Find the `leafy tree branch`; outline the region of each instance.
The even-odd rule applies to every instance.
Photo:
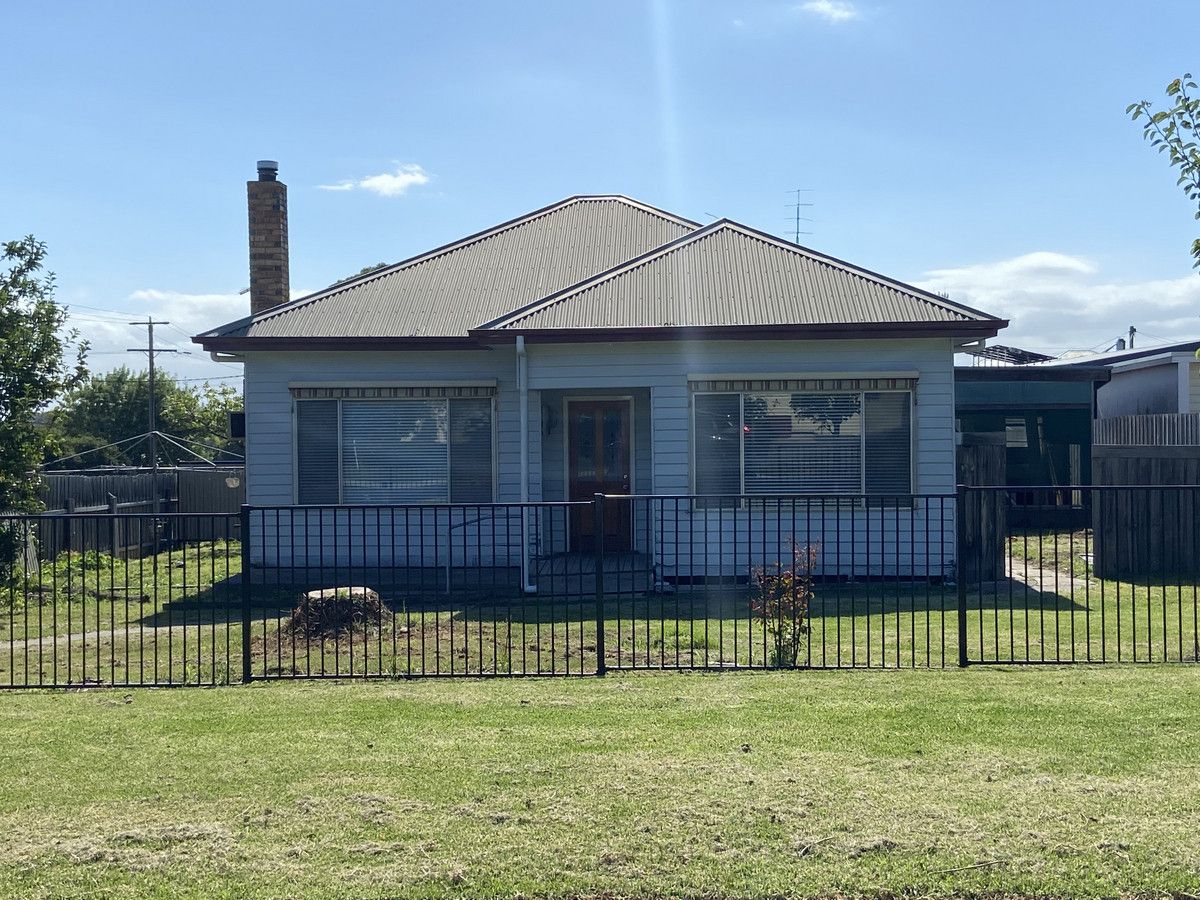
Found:
[[[1200,221],[1200,98],[1195,93],[1197,85],[1189,72],[1167,84],[1166,94],[1170,107],[1155,111],[1151,101],[1145,100],[1130,104],[1126,109],[1132,120],[1143,122],[1143,137],[1160,153],[1168,153],[1169,165],[1179,170],[1178,184],[1197,207],[1194,218]],[[1200,268],[1200,237],[1192,241],[1191,250],[1195,267]]]
[[[47,446],[47,432],[37,424],[36,417],[58,397],[85,377],[86,342],[79,341],[76,330],[67,329],[68,311],[54,299],[54,275],[43,271],[47,245],[31,236],[2,244],[0,276],[0,511],[29,511],[38,508],[38,489],[34,471],[41,462]]]

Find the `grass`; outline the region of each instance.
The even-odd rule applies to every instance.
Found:
[[[185,597],[197,608],[229,605],[237,608],[241,598],[236,589],[224,583],[241,572],[241,550],[238,541],[202,542],[143,556],[116,557],[96,552],[64,553],[52,562],[42,562],[40,570],[20,574],[7,589],[0,586],[0,640],[32,638],[77,630],[105,630],[165,615]]]
[[[1186,667],[1111,667],[1104,669],[611,676],[607,679],[278,684],[191,691],[28,693],[7,696],[0,742],[0,883],[14,896],[291,897],[856,896],[1186,896],[1200,889],[1200,850],[1193,819],[1200,802],[1200,672]]]

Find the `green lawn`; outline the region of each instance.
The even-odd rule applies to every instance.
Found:
[[[55,562],[43,562],[39,570],[20,573],[7,587],[0,587],[0,640],[52,635],[85,630],[109,630],[139,623],[165,623],[170,614],[182,623],[189,613],[194,621],[202,610],[240,607],[239,589],[224,582],[241,571],[241,547],[237,541],[205,541],[144,556],[115,557],[97,552],[61,554]]]
[[[0,740],[0,886],[10,896],[362,897],[775,896],[1191,896],[1200,891],[1200,690],[1200,671],[1186,666],[1071,669],[611,676],[599,679],[269,684],[211,690],[6,694]]]

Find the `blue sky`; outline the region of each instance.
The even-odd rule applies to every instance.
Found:
[[[1002,340],[1059,352],[1102,344],[1133,323],[1151,340],[1200,335],[1200,277],[1191,272],[1188,246],[1198,227],[1173,175],[1123,114],[1128,101],[1159,97],[1169,78],[1200,66],[1193,39],[1194,2],[934,2],[927,0],[526,3],[8,3],[0,10],[10,82],[2,109],[9,128],[0,175],[0,238],[33,233],[48,242],[60,293],[96,346],[95,368],[138,361],[120,352],[138,341],[122,316],[150,311],[172,318],[164,338],[185,349],[187,335],[237,316],[246,304],[245,185],[258,158],[277,158],[290,194],[292,287],[311,291],[374,262],[400,259],[573,193],[622,192],[703,221],[722,216],[790,236],[789,188],[812,188],[803,243],[902,279],[927,284],[1015,321]],[[163,363],[191,377],[232,372],[197,355]]]

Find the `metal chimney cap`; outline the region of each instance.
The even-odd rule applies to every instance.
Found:
[[[277,161],[273,160],[259,160],[256,164],[257,169],[260,180],[275,181],[277,175],[279,166]]]

